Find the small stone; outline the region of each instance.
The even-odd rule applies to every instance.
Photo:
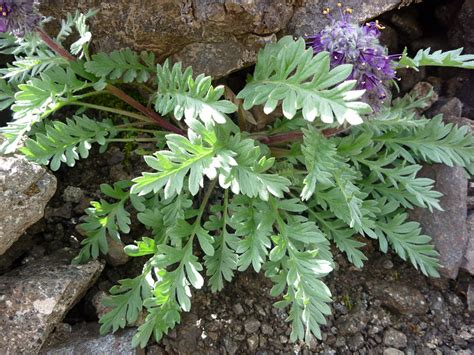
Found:
[[[72,186],[67,186],[63,192],[63,193],[62,197],[65,202],[77,203],[81,202],[81,201],[84,196],[83,190],[81,188]]]
[[[252,319],[247,320],[244,325],[245,331],[250,334],[255,333],[259,330],[261,323],[257,320],[254,318],[250,318]]]
[[[224,340],[224,346],[226,350],[229,355],[233,355],[236,354],[239,349],[239,347],[237,343],[230,338],[229,337],[225,337]]]
[[[392,269],[394,265],[392,261],[390,260],[385,260],[382,266],[383,266],[383,268],[388,270]]]
[[[397,349],[405,348],[407,345],[407,339],[406,335],[392,328],[390,328],[385,332],[383,340],[384,345],[386,345],[390,347],[399,348]]]
[[[233,310],[236,315],[242,315],[244,312],[243,306],[239,303],[238,303],[233,306]]]
[[[109,295],[105,292],[100,290],[92,297],[92,305],[94,306],[96,313],[97,317],[100,318],[111,310],[109,307],[104,306],[103,302],[106,297]]]
[[[404,352],[399,350],[395,348],[386,348],[383,353],[383,355],[404,355]]]
[[[126,254],[124,250],[124,246],[123,242],[120,242],[112,238],[108,238],[108,244],[109,248],[108,252],[105,257],[108,264],[112,265],[113,266],[117,266],[125,264],[129,261],[130,257]]]
[[[338,334],[345,336],[348,335],[352,335],[362,331],[367,325],[368,315],[363,310],[358,312],[352,313],[342,316],[337,320],[336,324],[338,328]]]
[[[452,98],[451,98],[441,107],[439,111],[445,116],[451,116],[460,117],[462,116],[463,104],[458,98],[454,97]]]
[[[257,334],[253,334],[247,339],[247,343],[249,350],[253,352],[254,351],[256,350],[259,344],[259,338]]]
[[[431,97],[427,100],[425,104],[421,109],[422,113],[427,110],[438,100],[438,94],[434,91],[434,87],[431,83],[424,81],[420,81],[412,88],[410,92],[410,96],[414,99],[424,99],[431,94]]]
[[[354,335],[349,339],[348,344],[349,348],[353,351],[355,351],[359,349],[364,345],[365,341],[363,335],[360,333]]]
[[[262,333],[266,335],[273,335],[274,331],[273,332],[273,327],[268,324],[263,324],[262,327]]]
[[[425,298],[418,289],[401,283],[395,283],[383,281],[373,284],[374,294],[385,306],[392,310],[402,314],[409,314],[420,315],[425,314],[428,310],[428,304]]]

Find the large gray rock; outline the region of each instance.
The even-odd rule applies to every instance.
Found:
[[[468,242],[466,251],[464,256],[464,260],[462,266],[462,268],[469,272],[472,275],[474,275],[474,213],[472,213],[468,216],[467,220],[467,224]]]
[[[322,29],[329,19],[321,13],[325,6],[336,8],[337,1],[304,0],[300,1],[286,0],[165,0],[158,1],[126,0],[46,0],[41,2],[43,13],[59,19],[67,12],[73,12],[78,8],[84,11],[91,8],[96,8],[100,11],[92,21],[92,31],[97,49],[107,51],[127,47],[137,50],[149,50],[155,52],[161,60],[166,57],[172,56],[174,60],[180,60],[186,65],[192,65],[196,73],[204,72],[217,78],[254,63],[257,51],[268,42],[276,40],[276,34],[287,33],[298,35],[314,33]],[[402,4],[406,4],[408,0],[373,0],[369,1],[349,0],[343,4],[353,7],[355,19],[362,21],[375,17]]]
[[[467,244],[467,230],[466,226],[467,210],[467,188],[468,184],[463,168],[454,167],[450,167],[440,164],[435,164],[430,166],[426,166],[420,171],[419,176],[431,178],[435,181],[434,189],[442,193],[440,204],[444,211],[439,211],[435,210],[431,213],[428,209],[418,208],[412,211],[411,217],[420,222],[424,233],[432,237],[436,248],[440,254],[439,259],[441,264],[440,273],[444,276],[450,278],[456,278],[460,267],[462,263]]]
[[[41,351],[41,354],[54,355],[72,355],[95,354],[110,354],[137,355],[144,354],[143,349],[134,349],[131,345],[132,339],[137,329],[129,329],[124,331],[120,331],[115,334],[109,334],[105,336],[100,336],[98,327],[95,322],[94,324],[84,324],[72,329],[72,333],[68,334],[67,341],[57,339],[57,343]]]
[[[27,228],[43,217],[46,204],[54,194],[56,190],[56,178],[44,168],[34,163],[30,162],[23,157],[15,155],[16,156],[0,156],[0,255],[4,254],[7,249],[20,237]]]
[[[96,280],[103,268],[101,262],[95,261],[85,265],[77,266],[70,264],[71,256],[64,252],[56,252],[55,254],[35,261],[0,277],[0,336],[0,354],[32,354],[37,353],[46,339],[57,323],[59,323],[68,311],[83,295],[92,283]]]

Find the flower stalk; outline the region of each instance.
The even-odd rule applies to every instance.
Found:
[[[128,104],[152,119],[157,125],[164,129],[177,134],[185,135],[185,132],[162,118],[157,113],[146,107],[131,97],[120,89],[108,83],[105,90]],[[69,61],[74,61],[77,59],[73,56],[65,49],[57,43],[41,28],[37,27],[37,32],[46,45],[56,53],[62,57]]]

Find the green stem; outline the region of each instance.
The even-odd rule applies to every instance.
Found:
[[[80,101],[69,102],[70,105],[76,105],[85,107],[102,111],[113,113],[120,115],[129,117],[134,118],[138,120],[150,123],[154,123],[151,119],[146,116],[135,113],[128,111],[109,107],[93,104]]]
[[[116,129],[120,131],[140,132],[144,133],[157,134],[168,134],[168,132],[161,131],[149,129],[144,129],[132,127],[130,127],[126,125],[118,125],[120,126],[115,126],[115,130]]]
[[[124,143],[129,142],[155,142],[158,140],[155,138],[116,138],[112,139],[107,139],[108,142]]]

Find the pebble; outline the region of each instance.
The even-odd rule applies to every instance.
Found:
[[[407,345],[407,338],[405,334],[392,328],[390,328],[385,332],[383,340],[384,345],[391,347],[398,348],[405,348]]]
[[[250,334],[255,333],[259,330],[261,323],[257,320],[258,319],[252,318],[248,320],[247,320],[244,325],[245,331]]]
[[[266,335],[273,335],[274,331],[273,332],[273,327],[268,324],[263,324],[262,327],[262,333]]]
[[[82,198],[84,197],[84,193],[82,189],[78,187],[71,186],[67,186],[63,192],[62,196],[64,201],[66,202],[77,203],[81,202]]]
[[[254,334],[247,338],[247,343],[249,350],[253,352],[254,351],[257,349],[259,342],[259,338],[257,334]]]
[[[349,340],[348,342],[349,348],[353,351],[360,349],[363,346],[365,342],[363,335],[360,333],[353,335]]]
[[[244,313],[244,311],[243,306],[239,303],[238,303],[233,306],[233,310],[236,315],[240,315]]]
[[[395,348],[386,348],[383,353],[383,355],[404,355],[404,352],[399,350]]]

